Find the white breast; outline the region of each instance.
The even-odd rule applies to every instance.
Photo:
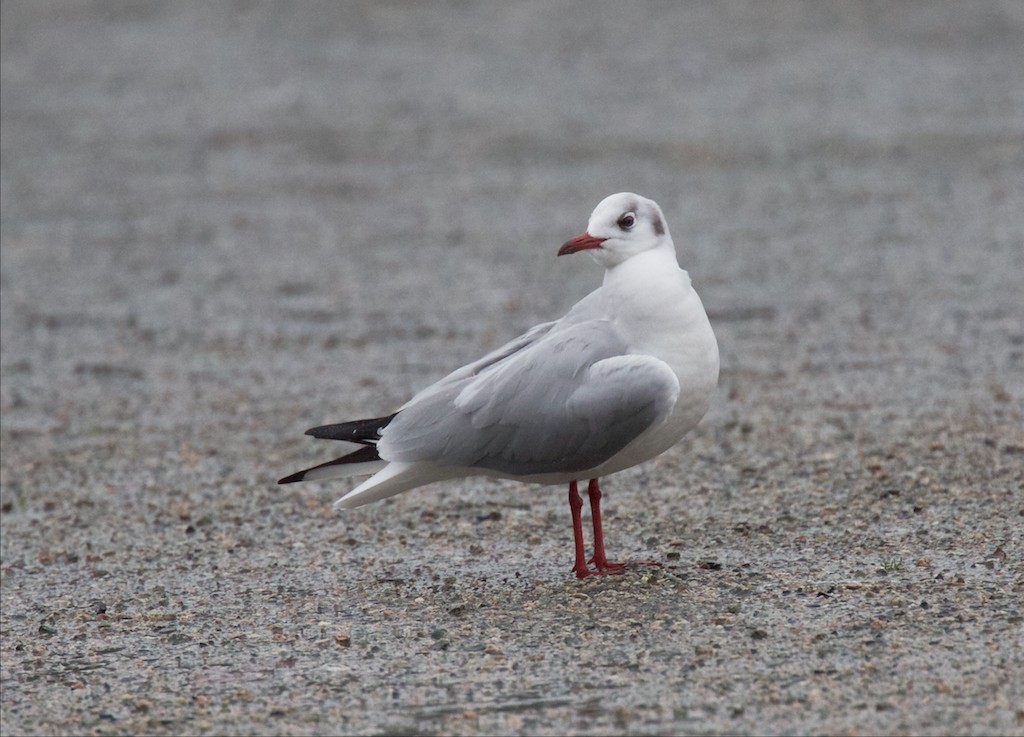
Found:
[[[717,343],[703,304],[690,282],[688,274],[673,263],[669,269],[645,269],[645,285],[638,300],[634,277],[629,287],[633,294],[629,302],[621,302],[617,320],[624,321],[624,333],[636,337],[631,352],[651,355],[667,363],[676,375],[680,386],[680,393],[672,412],[664,422],[642,434],[612,458],[593,471],[594,476],[607,475],[653,458],[671,447],[698,424],[709,409],[717,385],[719,373],[719,355]],[[614,299],[614,285],[605,284],[613,288],[608,296]]]

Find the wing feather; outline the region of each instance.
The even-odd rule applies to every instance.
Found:
[[[378,447],[383,458],[404,462],[428,461],[438,465],[478,468],[514,476],[585,470],[602,464],[648,428],[668,417],[680,389],[675,375],[665,363],[648,355],[630,354],[626,343],[610,320],[586,320],[552,329],[552,324],[542,326],[420,393],[383,429]]]

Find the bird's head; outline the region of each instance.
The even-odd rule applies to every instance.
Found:
[[[639,253],[658,248],[674,248],[663,213],[656,202],[633,193],[624,192],[611,195],[598,204],[590,217],[586,232],[567,241],[558,252],[559,256],[587,250],[598,263],[609,269]]]

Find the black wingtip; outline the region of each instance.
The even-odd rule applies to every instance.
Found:
[[[320,439],[326,439],[339,440],[364,444],[375,444],[380,438],[380,432],[398,413],[383,417],[367,419],[314,427],[307,430],[305,434]]]
[[[285,484],[303,481],[310,472],[330,467],[356,463],[372,462],[381,460],[375,445],[365,445],[357,450],[343,456],[295,473],[279,480],[277,484]]]

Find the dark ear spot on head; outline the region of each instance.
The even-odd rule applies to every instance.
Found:
[[[655,212],[653,220],[653,228],[656,234],[660,236],[664,234],[665,230],[664,225],[660,216]]]

